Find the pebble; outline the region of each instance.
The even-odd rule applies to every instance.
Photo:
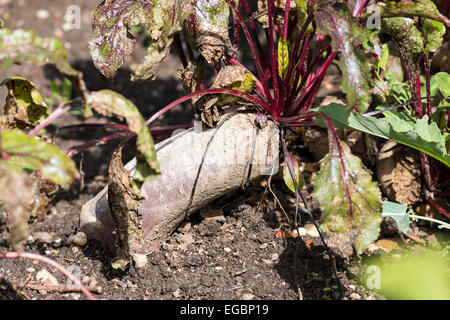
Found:
[[[355,293],[351,293],[350,295],[350,299],[353,300],[361,300],[361,296],[359,294]]]
[[[243,297],[242,295],[243,300],[251,300],[255,297],[254,296],[253,294],[245,293],[244,295],[243,293]]]
[[[72,247],[72,253],[74,254],[78,253],[79,249],[76,247]]]
[[[195,241],[192,234],[191,233],[187,233],[185,234],[179,234],[177,237],[177,241],[183,243],[187,244],[188,245],[193,244]]]
[[[181,292],[179,288],[173,292],[173,296],[176,298],[180,298],[181,296]]]
[[[232,251],[232,249],[228,247],[226,247],[225,246],[224,251],[228,253]]]
[[[279,254],[275,253],[271,255],[271,260],[275,261],[278,260],[279,256]]]
[[[47,232],[35,232],[34,235],[34,239],[39,241],[42,242],[47,243],[51,243],[53,240],[53,238],[51,234]]]
[[[45,269],[41,269],[36,275],[36,280],[37,280],[43,284],[46,285],[51,285],[55,286],[58,285],[58,282],[56,278]]]
[[[305,228],[301,227],[299,227],[298,230],[296,229],[293,230],[293,234],[298,235],[298,234],[302,237],[307,235],[307,230]]]
[[[31,267],[27,267],[29,268],[26,268],[26,271],[30,273],[36,272],[35,271],[35,269]]]
[[[63,31],[69,31],[73,29],[72,26],[72,24],[68,22],[65,22],[62,26]]]
[[[304,227],[306,230],[306,235],[308,235],[310,237],[318,237],[320,236],[318,231],[314,224],[305,224]]]
[[[36,13],[36,17],[39,19],[44,20],[48,18],[50,14],[49,13],[47,10],[43,9],[39,9]]]
[[[178,231],[183,232],[188,232],[191,228],[191,223],[186,221],[184,222],[178,227]]]
[[[214,268],[217,269],[215,270],[219,271],[223,269],[223,267],[218,266]]]
[[[144,268],[147,264],[148,260],[147,261],[147,256],[144,254],[138,254],[136,253],[132,255],[136,268],[140,269]]]
[[[73,244],[77,245],[81,247],[86,245],[87,243],[87,235],[83,232],[78,232],[77,234],[73,235],[70,236],[67,241],[68,244]]]
[[[54,36],[58,37],[59,38],[63,38],[64,36],[64,32],[60,29],[56,29],[54,32]]]

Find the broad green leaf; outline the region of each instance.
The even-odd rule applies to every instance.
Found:
[[[78,77],[78,71],[72,68],[67,61],[67,52],[61,42],[61,41],[55,38],[42,38],[36,37],[34,31],[30,30],[22,30],[20,29],[12,31],[6,28],[0,29],[0,65],[3,67],[7,67],[15,63],[31,62],[40,66],[47,64],[54,64],[61,72],[74,77]]]
[[[444,98],[446,98],[450,97],[450,74],[449,74],[445,72],[439,72],[432,76],[431,79],[432,84],[435,83],[438,89]]]
[[[300,167],[298,158],[293,155],[289,153],[287,153],[291,166],[292,171],[300,191],[304,184],[304,179],[302,174],[300,170]],[[287,163],[286,161],[283,165],[283,175],[284,181],[286,185],[291,191],[295,193],[295,187],[294,180],[293,180],[288,167]]]
[[[14,128],[18,127],[22,129],[23,127],[30,126],[32,127],[48,116],[48,110],[47,106],[39,92],[35,89],[35,84],[23,78],[17,77],[12,77],[4,80],[0,85],[1,86],[5,85],[8,89],[4,114],[0,119],[0,128]]]
[[[133,177],[133,188],[138,191],[143,182],[148,178],[156,175],[160,173],[155,151],[153,139],[144,120],[137,107],[130,101],[121,95],[111,90],[102,90],[90,93],[88,97],[87,102],[90,106],[100,113],[109,116],[114,115],[121,118],[125,118],[129,126],[129,130],[133,132],[137,135],[137,139],[136,143],[138,151],[136,157],[138,161],[136,170]]]
[[[313,194],[315,198],[319,201],[322,212],[321,227],[325,232],[332,232],[336,234],[339,240],[345,243],[351,242],[359,255],[362,251],[379,236],[381,217],[381,193],[376,182],[373,182],[371,173],[366,170],[360,159],[352,154],[348,146],[344,143],[340,142],[344,163],[347,174],[346,178],[352,202],[352,215],[349,211],[349,202],[345,192],[345,187],[341,169],[342,169],[338,149],[336,144],[332,143],[330,147],[330,151],[320,162],[320,170],[314,178],[312,182],[315,187]]]
[[[411,123],[395,113],[391,113],[388,117],[382,118],[378,118],[347,112],[344,105],[333,103],[313,110],[322,112],[331,119],[334,125],[339,128],[343,128],[352,129],[368,133],[385,139],[389,139],[413,148],[425,153],[438,160],[450,167],[450,156],[445,146],[445,140],[441,133],[439,127],[433,122],[429,125],[427,115],[413,123]],[[325,127],[324,121],[318,117],[317,124]]]
[[[368,82],[370,78],[370,70],[368,60],[359,47],[363,42],[364,38],[364,30],[353,17],[347,5],[343,3],[328,3],[320,5],[315,13],[315,20],[320,34],[329,35],[331,39],[332,50],[340,53],[339,66],[343,74],[342,81],[342,89],[346,93],[349,106],[349,110],[355,108],[358,112],[363,113],[368,109],[370,102],[369,86]]]
[[[288,46],[287,41],[284,37],[280,37],[279,39],[277,52],[278,54],[278,73],[281,79],[285,80],[284,79],[288,70],[289,64],[289,50]]]
[[[409,230],[409,212],[406,204],[399,204],[394,202],[386,201],[382,201],[383,207],[382,217],[389,217],[393,218],[396,222],[399,229],[400,230],[405,233]]]
[[[125,60],[134,50],[136,39],[131,36],[130,28],[140,25],[144,25],[150,36],[152,41],[143,62],[137,68],[132,80],[140,80],[152,77],[157,68],[165,59],[169,52],[174,33],[181,30],[182,22],[191,11],[191,1],[147,0],[117,0],[112,2],[105,2],[95,10],[93,21],[93,33],[90,38],[89,43],[90,52],[95,65],[106,77],[113,77],[115,73],[123,64]]]
[[[28,136],[20,130],[5,130],[1,131],[2,152],[13,156],[9,159],[9,164],[17,165],[23,168],[31,168],[35,170],[39,170],[42,176],[49,179],[58,184],[67,184],[78,178],[79,174],[72,159],[68,158],[63,152],[55,146],[44,142],[36,138]]]

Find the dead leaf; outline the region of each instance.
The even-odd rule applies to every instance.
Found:
[[[116,149],[113,153],[108,172],[108,200],[111,213],[116,226],[116,257],[112,263],[113,268],[124,270],[131,261],[131,257],[135,252],[136,248],[140,246],[140,242],[143,237],[142,224],[142,217],[138,214],[138,210],[140,203],[143,198],[136,194],[132,186],[132,182],[129,171],[123,166],[122,157],[122,150],[128,139],[125,139]]]

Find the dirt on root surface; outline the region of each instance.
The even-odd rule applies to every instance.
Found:
[[[82,247],[68,243],[69,237],[77,233],[81,207],[106,185],[107,169],[111,155],[118,141],[77,154],[74,158],[83,176],[82,181],[60,191],[48,206],[46,216],[40,219],[34,217],[30,222],[30,236],[25,245],[25,251],[44,255],[66,267],[94,292],[97,299],[283,299],[294,300],[299,298],[299,288],[304,299],[380,299],[375,293],[368,292],[352,278],[360,271],[349,261],[336,256],[336,266],[342,292],[338,288],[328,254],[318,237],[303,236],[301,240],[293,237],[286,218],[293,219],[294,199],[280,180],[273,181],[272,188],[286,210],[286,216],[275,203],[275,197],[266,189],[267,181],[223,197],[193,215],[181,225],[158,250],[148,255],[146,266],[138,268],[133,265],[123,272],[111,268],[112,254],[92,240]],[[87,42],[91,29],[91,13],[100,1],[80,0],[42,0],[38,1],[12,0],[0,0],[0,15],[9,29],[33,29],[39,37],[57,36],[62,40],[69,53],[69,63],[82,72],[89,90],[113,89],[134,102],[146,118],[168,103],[183,95],[181,83],[176,80],[175,73],[181,65],[177,57],[171,54],[166,63],[159,69],[157,80],[137,83],[130,83],[130,66],[142,60],[145,50],[141,44],[137,45],[136,51],[113,80],[106,80],[95,68],[90,58]],[[21,299],[87,299],[81,292],[60,292],[59,290],[73,289],[71,282],[56,270],[35,261],[18,259],[2,259],[0,263],[0,300]],[[66,114],[46,129],[56,145],[64,150],[91,139],[108,134],[102,129],[57,130],[56,128],[83,122],[94,123],[111,121],[98,115],[86,120],[77,115]],[[50,66],[41,68],[25,64],[0,70],[1,79],[13,76],[22,76],[34,82],[44,97],[52,97],[49,85],[51,81],[59,82],[63,76]],[[192,122],[192,108],[184,103],[159,119],[158,124],[186,124]],[[81,29],[69,30],[64,29],[66,8],[75,4],[81,8]],[[335,67],[331,69],[318,96],[342,96],[337,85],[338,75]],[[0,252],[9,251],[7,230],[0,207]],[[301,161],[312,162],[313,157],[307,151]],[[134,155],[131,148],[124,156],[126,162]],[[0,89],[0,101],[4,100],[7,91]],[[300,148],[294,152],[300,155],[305,149],[302,145],[294,146]],[[305,188],[310,196],[313,187],[309,184]],[[321,214],[316,207],[312,213],[317,217]],[[304,215],[302,223],[311,223]]]

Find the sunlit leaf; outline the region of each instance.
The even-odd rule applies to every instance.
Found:
[[[121,95],[111,90],[100,90],[102,91],[93,92],[89,94],[87,103],[98,112],[107,116],[115,116],[126,119],[130,131],[136,133],[137,137],[136,145],[138,150],[136,156],[138,162],[136,170],[133,177],[133,186],[137,192],[145,180],[150,177],[159,174],[159,167],[156,156],[153,139],[144,120],[137,107],[130,101]]]
[[[437,124],[433,122],[429,125],[427,115],[415,122],[405,120],[401,113],[390,113],[386,118],[378,118],[360,115],[360,114],[346,112],[346,107],[340,104],[333,103],[316,109],[327,115],[336,127],[358,130],[364,132],[400,143],[425,153],[438,160],[450,167],[450,156],[445,146],[445,140]],[[324,121],[320,118],[316,121],[321,126],[325,127]]]
[[[344,181],[341,171],[342,167],[337,146],[334,142],[330,147],[330,151],[320,162],[320,170],[315,176],[312,181],[315,188],[313,194],[315,198],[319,201],[322,212],[321,227],[324,231],[334,233],[340,243],[352,243],[358,254],[362,253],[379,235],[381,219],[381,193],[376,182],[372,182],[372,176],[362,164],[361,159],[351,153],[350,149],[345,143],[341,142],[342,157],[347,174],[346,180],[348,185],[352,201],[352,213],[349,212],[349,201],[346,195]]]
[[[281,79],[284,79],[288,70],[289,62],[289,50],[288,46],[287,41],[284,37],[280,37],[279,40],[277,53],[278,51],[278,73]]]
[[[53,38],[42,38],[36,37],[34,31],[30,30],[22,30],[20,29],[12,31],[6,28],[2,28],[0,31],[0,63],[4,68],[16,63],[31,62],[40,66],[47,64],[53,64],[57,66],[60,71],[68,75],[74,76],[78,76],[78,71],[72,68],[67,61],[67,52],[60,40]]]
[[[28,136],[20,130],[5,130],[1,131],[2,151],[13,156],[8,160],[11,164],[40,171],[42,176],[49,179],[58,184],[67,184],[78,178],[79,174],[72,159],[68,158],[65,153],[52,144],[46,143],[36,138]]]
[[[383,208],[382,217],[389,217],[393,218],[396,222],[399,229],[400,230],[405,233],[409,230],[409,212],[406,204],[401,204],[393,202],[387,201],[383,201]]]
[[[445,72],[440,72],[431,77],[432,86],[434,83],[444,98],[446,98],[450,97],[450,74],[449,74]]]

